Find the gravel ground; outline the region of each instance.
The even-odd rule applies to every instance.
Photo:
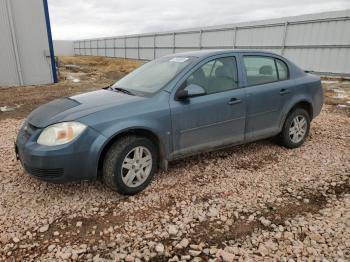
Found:
[[[325,99],[326,104],[320,116],[313,121],[309,138],[301,148],[290,150],[280,147],[267,140],[200,155],[171,163],[169,171],[158,174],[154,182],[144,192],[132,197],[123,197],[109,190],[100,181],[58,185],[52,185],[29,177],[15,159],[13,147],[14,138],[25,116],[36,107],[55,98],[97,89],[112,83],[141,64],[137,61],[94,57],[68,57],[60,59],[61,82],[55,85],[0,88],[0,108],[15,108],[0,114],[0,261],[153,261],[271,261],[350,261],[350,82],[343,79],[324,79]]]
[[[59,260],[104,261],[200,261],[270,260],[274,258],[284,261],[310,260],[323,261],[350,261],[350,117],[333,111],[331,106],[325,106],[321,114],[312,124],[309,138],[301,148],[290,150],[277,146],[271,140],[266,140],[181,160],[171,163],[169,171],[159,173],[154,182],[143,192],[135,196],[125,198],[109,190],[98,181],[61,185],[54,185],[39,181],[26,175],[14,156],[13,143],[14,137],[23,120],[11,118],[0,119],[0,249],[0,261],[46,261]]]

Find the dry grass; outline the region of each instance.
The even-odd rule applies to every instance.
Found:
[[[83,67],[88,67],[99,71],[104,73],[115,72],[120,72],[125,74],[129,73],[144,63],[143,61],[126,59],[112,58],[101,57],[81,56],[75,56],[73,57],[60,57],[59,60],[62,65],[74,64]]]

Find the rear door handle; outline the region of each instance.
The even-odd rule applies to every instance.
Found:
[[[284,95],[290,93],[290,90],[286,89],[281,89],[279,93],[281,94],[279,95]]]
[[[230,105],[232,105],[237,104],[242,102],[242,100],[240,99],[235,98],[231,98],[229,102],[227,103]]]

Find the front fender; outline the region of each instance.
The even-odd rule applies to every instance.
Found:
[[[110,125],[105,129],[101,133],[107,138],[103,145],[101,146],[99,154],[99,159],[103,151],[106,146],[117,137],[122,134],[132,131],[147,131],[152,133],[158,139],[159,143],[161,156],[161,160],[165,160],[170,153],[171,147],[171,134],[169,129],[168,131],[165,124],[165,120],[163,123],[156,121],[148,120],[136,120],[128,119],[124,121],[118,121],[115,123]]]
[[[135,130],[144,130],[153,133],[158,139],[162,144],[164,147],[164,145],[169,138],[169,135],[168,135],[166,130],[162,130],[160,127],[156,128],[152,125],[148,125],[144,123],[139,123],[131,121],[127,121],[129,122],[119,123],[110,127],[106,130],[103,133],[104,136],[108,137],[107,143],[111,140],[112,140],[116,137],[124,133]]]

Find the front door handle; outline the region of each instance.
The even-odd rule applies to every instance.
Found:
[[[280,95],[284,95],[290,93],[290,90],[286,89],[281,89],[279,93]]]
[[[240,99],[235,98],[231,98],[229,102],[227,103],[230,105],[232,105],[237,104],[242,102],[242,100]]]

